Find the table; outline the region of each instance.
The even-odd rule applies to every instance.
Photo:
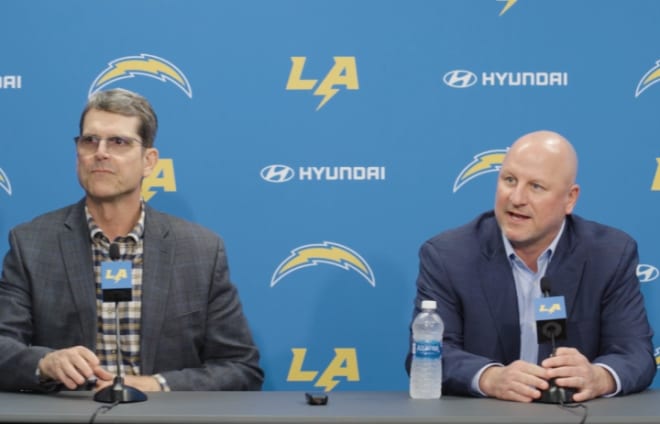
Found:
[[[187,392],[149,393],[147,402],[119,404],[109,411],[97,415],[94,423],[233,423],[248,424],[271,423],[303,424],[320,423],[362,424],[369,423],[531,423],[535,424],[580,423],[583,409],[565,410],[556,405],[542,404],[523,404],[498,400],[455,397],[444,397],[439,400],[411,400],[406,392],[330,392],[328,404],[323,406],[306,405],[304,392],[282,391],[259,392]],[[45,423],[68,422],[89,422],[96,409],[106,404],[94,402],[92,392],[63,392],[49,395],[14,393],[0,393],[0,422],[38,422]],[[588,412],[587,423],[660,423],[660,390],[649,390],[639,394],[609,399],[598,399],[587,402]]]

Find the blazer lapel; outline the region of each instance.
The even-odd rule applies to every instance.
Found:
[[[482,254],[484,258],[483,274],[480,279],[489,310],[493,328],[498,332],[499,349],[502,353],[505,362],[509,363],[519,358],[520,352],[520,328],[515,284],[510,264],[502,242],[500,233],[494,219],[488,222],[492,224],[489,230],[484,231],[488,236],[482,240]]]
[[[546,271],[546,275],[549,279],[551,284],[550,291],[550,296],[563,296],[565,301],[566,311],[567,317],[570,317],[575,304],[574,300],[579,289],[582,280],[581,276],[586,264],[586,254],[579,247],[579,238],[574,228],[575,224],[569,215],[565,230],[556,248],[556,252],[548,266]],[[544,343],[539,346],[539,359],[540,361],[550,355],[551,351],[550,343]]]
[[[153,374],[156,354],[158,349],[157,342],[163,323],[166,318],[166,311],[171,281],[172,264],[174,260],[174,251],[173,240],[169,237],[170,233],[169,225],[163,216],[146,205],[144,243],[144,264],[142,282],[141,340],[140,344],[141,354],[141,373],[145,375]]]
[[[93,351],[96,351],[96,325],[97,321],[96,300],[96,289],[89,231],[84,212],[84,201],[80,201],[76,206],[72,207],[64,222],[64,227],[59,235],[59,247],[68,278],[68,282],[71,292],[73,304],[80,317],[80,330],[82,334],[84,345]]]

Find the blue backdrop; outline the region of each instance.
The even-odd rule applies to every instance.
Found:
[[[124,87],[150,98],[162,123],[156,144],[162,154],[157,173],[145,181],[144,196],[152,206],[208,226],[225,238],[232,273],[263,357],[267,390],[406,390],[405,358],[420,244],[435,233],[464,223],[493,205],[497,167],[507,146],[520,135],[539,128],[559,131],[573,142],[581,159],[578,180],[583,189],[575,213],[621,228],[639,240],[639,274],[653,327],[660,332],[659,238],[660,182],[659,163],[660,49],[657,37],[660,2],[653,0],[602,0],[595,2],[560,0],[395,0],[363,1],[227,0],[223,1],[141,0],[90,1],[5,0],[0,13],[0,236],[0,254],[6,252],[8,229],[43,212],[77,201],[83,194],[76,180],[73,135],[77,135],[79,115],[89,94],[99,89]]]

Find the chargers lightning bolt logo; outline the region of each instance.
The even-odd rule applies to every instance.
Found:
[[[658,60],[654,66],[642,77],[637,86],[635,93],[636,99],[640,95],[648,88],[656,83],[660,81],[660,60]]]
[[[4,171],[0,167],[0,188],[4,189],[10,196],[12,192],[11,184],[7,176]]]
[[[192,98],[192,89],[185,75],[172,63],[162,58],[148,54],[141,54],[138,56],[128,56],[119,58],[109,62],[109,66],[99,74],[92,84],[89,90],[89,96],[110,84],[123,79],[133,78],[137,75],[153,78],[164,82],[170,81],[180,89],[190,98]]]
[[[509,10],[513,5],[517,3],[518,0],[497,0],[500,1],[506,1],[506,3],[504,7],[499,14],[499,16],[501,16]]]
[[[336,266],[347,270],[352,269],[364,278],[371,286],[375,287],[375,277],[368,263],[355,251],[347,247],[337,243],[326,241],[322,243],[304,245],[292,250],[292,254],[283,261],[276,269],[271,279],[270,287],[275,286],[282,278],[291,273],[300,269],[311,266],[316,266],[320,263]]]
[[[453,191],[455,193],[464,185],[471,180],[482,175],[493,172],[498,172],[504,159],[506,153],[508,149],[496,149],[482,152],[475,156],[473,161],[468,164],[460,173],[456,179],[454,184]]]

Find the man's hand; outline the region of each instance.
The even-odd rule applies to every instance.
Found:
[[[75,346],[75,347],[53,351],[49,353],[40,360],[38,366],[40,374],[42,378],[49,378],[61,382],[70,390],[74,390],[79,386],[85,383],[88,378],[96,376],[98,380],[112,380],[112,374],[102,368],[99,364],[100,362],[96,355],[88,349],[82,346]]]
[[[161,391],[161,387],[159,382],[157,381],[155,377],[149,376],[141,376],[127,375],[123,377],[124,385],[129,386],[144,392],[152,392]],[[105,381],[97,384],[96,389],[97,391],[102,389],[113,384],[113,378],[109,381]]]
[[[125,385],[131,386],[139,390],[146,392],[152,392],[161,391],[161,387],[158,381],[154,377],[150,376],[136,376],[128,375],[124,377]]]
[[[544,360],[541,365],[548,370],[548,374],[550,378],[555,378],[555,382],[557,386],[574,388],[578,391],[573,395],[573,401],[577,402],[581,402],[608,394],[612,393],[616,390],[616,385],[613,377],[606,369],[600,366],[591,364],[588,359],[575,348],[559,347],[556,351],[555,355]]]
[[[536,399],[540,398],[542,390],[549,388],[548,379],[548,370],[537,365],[520,360],[518,360],[507,366],[492,366],[484,371],[481,376],[479,382],[479,387],[487,396],[505,400],[524,402],[531,402]]]

